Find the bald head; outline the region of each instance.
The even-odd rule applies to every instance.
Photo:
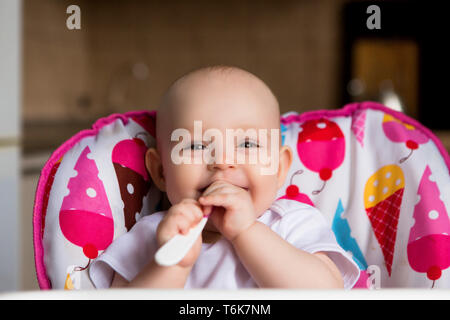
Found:
[[[165,93],[158,111],[171,106],[179,97],[179,93],[184,89],[192,88],[191,86],[202,82],[218,81],[216,80],[225,81],[230,81],[240,85],[242,84],[251,86],[253,88],[257,87],[263,91],[274,105],[278,108],[278,102],[275,96],[267,85],[259,78],[249,72],[239,68],[231,66],[214,66],[206,67],[194,70],[182,76],[172,83],[172,84]]]
[[[279,105],[275,96],[268,86],[260,79],[251,73],[240,68],[228,66],[213,66],[194,70],[177,79],[168,89],[164,95],[157,111],[158,118],[156,131],[158,137],[167,137],[173,129],[178,127],[188,119],[204,121],[212,117],[220,117],[220,111],[234,116],[236,121],[243,125],[250,125],[255,117],[267,117],[273,120],[270,126],[279,129]],[[197,114],[198,109],[202,109],[202,120],[191,117]]]

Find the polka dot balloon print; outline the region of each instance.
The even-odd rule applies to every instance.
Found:
[[[337,169],[343,162],[345,154],[345,142],[344,135],[339,126],[334,122],[328,119],[323,118],[321,119],[307,121],[301,125],[301,130],[298,134],[297,147],[297,152],[302,163],[310,170],[319,174],[319,178],[323,181],[321,188],[313,191],[314,196],[319,193],[324,189],[326,183],[332,176],[333,170]]]

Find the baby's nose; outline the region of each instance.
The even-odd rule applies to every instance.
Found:
[[[223,170],[235,168],[235,164],[233,163],[229,164],[225,163],[218,163],[214,162],[214,163],[208,165],[208,168],[211,170]]]
[[[223,154],[217,153],[210,159],[210,163],[208,164],[208,168],[210,169],[219,170],[223,170],[231,168],[235,168],[236,166],[234,159],[232,157],[228,157],[228,159],[226,154]]]

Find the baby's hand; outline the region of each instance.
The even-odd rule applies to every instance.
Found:
[[[231,241],[236,238],[239,234],[247,229],[254,224],[257,218],[255,212],[250,194],[244,189],[226,182],[220,181],[216,181],[210,185],[199,199],[200,204],[204,207],[205,214],[211,213],[210,218],[215,226],[224,237]]]
[[[189,230],[197,225],[203,217],[203,212],[198,202],[192,199],[184,199],[179,203],[171,207],[158,226],[157,231],[157,240],[160,247],[177,234],[187,234]],[[202,239],[201,234],[190,250],[182,260],[177,264],[182,267],[191,267],[197,259],[201,250]]]

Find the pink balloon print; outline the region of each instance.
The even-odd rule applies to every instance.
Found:
[[[432,173],[428,165],[427,165],[422,176],[418,189],[418,193],[420,200],[416,205],[413,212],[414,224],[410,231],[407,249],[408,259],[411,268],[417,272],[426,273],[428,278],[433,281],[432,287],[434,287],[435,281],[440,278],[442,271],[450,266],[450,220],[444,204],[440,198],[440,193],[436,183],[430,179]]]
[[[396,142],[404,142],[406,147],[410,149],[410,153],[406,156],[400,159],[398,163],[402,163],[408,159],[412,155],[413,151],[419,148],[419,145],[428,142],[429,138],[423,133],[417,129],[413,126],[405,123],[392,116],[385,114],[383,120],[382,126],[385,134],[391,141]]]
[[[285,195],[278,198],[279,199],[288,199],[297,201],[303,203],[305,203],[314,207],[315,205],[307,195],[303,193],[301,193],[297,185],[293,184],[293,178],[297,175],[303,173],[303,170],[298,170],[291,176],[290,180],[290,184],[286,189],[286,193]]]
[[[301,161],[310,170],[319,173],[319,176],[324,182],[321,188],[312,192],[313,194],[317,194],[321,192],[325,186],[326,182],[331,178],[332,172],[342,164],[345,154],[345,140],[344,135],[339,127],[335,122],[323,118],[321,119],[307,121],[301,125],[301,130],[298,135],[297,146],[297,151]]]
[[[88,265],[83,268],[79,267],[78,271],[84,270],[89,264],[91,260],[96,258],[99,250],[105,250],[113,240],[114,226],[112,214],[104,187],[102,182],[98,176],[99,171],[94,160],[88,158],[90,151],[89,147],[86,147],[81,154],[75,165],[74,169],[77,171],[77,175],[71,178],[68,184],[69,194],[64,197],[60,212],[59,219],[61,230],[65,237],[72,243],[82,248],[84,254],[89,260]]]

